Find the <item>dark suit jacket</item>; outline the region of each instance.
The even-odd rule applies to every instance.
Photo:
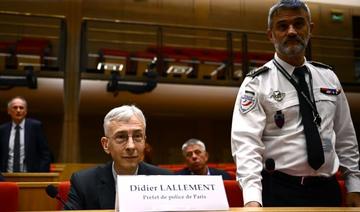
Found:
[[[221,175],[224,181],[225,180],[231,180],[231,177],[226,171],[214,168],[212,168],[208,167],[210,175]],[[192,175],[192,172],[187,168],[185,168],[175,172],[174,174],[177,175]]]
[[[27,168],[27,172],[48,172],[49,170],[52,157],[48,147],[47,141],[42,129],[42,125],[40,121],[32,119],[26,118],[24,127],[25,147],[25,157],[24,162]],[[7,171],[8,160],[9,146],[9,141],[11,130],[12,122],[8,122],[0,126],[0,171],[5,172]]]
[[[114,178],[112,172],[112,162],[89,169],[80,171],[73,174],[70,180],[71,184],[70,190],[68,195],[68,199],[64,209],[80,210],[89,209],[115,209],[115,183]],[[144,162],[140,162],[138,170],[138,175],[172,175],[172,172],[146,163]]]

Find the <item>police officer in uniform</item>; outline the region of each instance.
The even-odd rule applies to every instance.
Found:
[[[340,206],[342,201],[340,189],[335,174],[340,169],[348,192],[346,199],[347,206],[360,206],[360,185],[359,154],[356,137],[350,114],[348,103],[337,76],[329,66],[319,63],[307,61],[305,57],[305,50],[311,35],[313,24],[308,6],[300,0],[281,0],[269,10],[268,21],[268,37],[275,47],[276,52],[273,60],[269,61],[262,67],[247,75],[240,88],[234,108],[232,124],[231,140],[232,154],[237,165],[237,177],[243,193],[245,207],[274,206]]]

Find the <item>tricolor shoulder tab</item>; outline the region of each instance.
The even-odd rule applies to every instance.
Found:
[[[246,76],[253,77],[255,77],[269,70],[271,68],[265,67],[267,66],[264,66],[260,67],[249,72]]]
[[[309,61],[309,63],[317,67],[328,69],[333,70],[335,69],[331,66],[320,62],[314,61]]]

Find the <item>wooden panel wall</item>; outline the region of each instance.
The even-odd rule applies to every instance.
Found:
[[[194,25],[265,31],[266,27],[267,12],[270,6],[275,0],[268,1],[258,0],[225,0],[221,1],[213,0],[143,0],[139,1],[131,0],[77,0],[73,1],[59,0],[40,0],[36,1],[18,0],[9,1],[5,0],[0,0],[1,10],[41,13],[71,16],[69,26],[68,39],[73,48],[68,56],[67,72],[71,72],[70,76],[64,84],[73,82],[77,80],[76,76],[78,69],[78,58],[73,59],[78,54],[79,38],[74,36],[79,36],[79,20],[83,17],[115,18],[125,20]],[[191,137],[196,137],[203,140],[207,145],[210,153],[210,160],[214,162],[228,162],[232,160],[230,153],[230,137],[231,115],[234,101],[228,101],[215,117],[210,113],[199,117],[193,112],[186,111],[182,117],[177,114],[170,114],[163,116],[156,113],[146,114],[148,118],[148,138],[156,153],[154,157],[154,163],[174,163],[181,162],[180,147],[185,140]],[[74,88],[77,93],[81,87],[67,87],[67,94],[59,97],[58,104],[65,105],[65,108],[59,106],[55,112],[50,105],[47,109],[33,112],[31,108],[41,104],[45,107],[54,101],[45,101],[36,95],[30,95],[37,99],[31,106],[29,111],[32,117],[40,119],[44,124],[50,146],[54,154],[56,162],[63,162],[60,155],[61,142],[66,142],[66,147],[63,151],[79,151],[79,158],[69,158],[78,162],[86,162],[95,163],[105,161],[109,159],[102,151],[99,142],[102,131],[102,120],[107,111],[94,111],[94,116],[89,113],[83,113],[81,109],[86,110],[86,102],[79,109],[80,100],[76,94],[72,95],[68,89]],[[314,31],[314,35],[350,36],[351,30],[351,14],[360,14],[360,9],[334,5],[321,5],[310,3],[314,20],[317,26]],[[343,11],[345,19],[343,23],[332,23],[328,14],[335,9]],[[0,119],[1,123],[7,120],[5,101],[9,100],[0,97]],[[353,72],[343,73],[340,68],[338,73],[341,79],[352,80]],[[20,94],[17,90],[10,90],[6,93],[14,96]],[[202,108],[213,107],[211,103],[203,101]],[[182,111],[182,105],[170,105],[170,107],[177,107],[177,111]],[[150,111],[156,111],[156,104],[152,104]],[[351,63],[345,61],[340,65],[344,67]],[[321,43],[321,45],[332,45],[329,43]],[[327,52],[320,49],[318,53]],[[66,89],[60,92],[66,93]],[[62,127],[68,127],[65,131]],[[62,123],[69,123],[67,126]]]

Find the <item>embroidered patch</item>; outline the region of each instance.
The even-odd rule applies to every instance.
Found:
[[[246,93],[241,96],[240,105],[240,109],[242,113],[246,113],[250,111],[254,108],[256,104],[256,100],[253,92],[244,92]]]
[[[341,93],[341,89],[337,89],[325,88],[320,88],[320,92],[325,94],[332,95],[339,95]]]

